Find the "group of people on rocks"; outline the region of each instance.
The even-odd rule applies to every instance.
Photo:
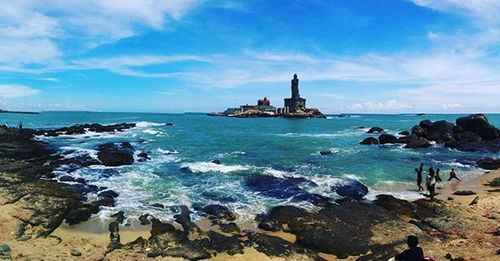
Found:
[[[426,184],[425,182],[426,187],[429,192],[430,198],[433,199],[436,194],[435,189],[436,185],[438,182],[442,182],[442,180],[439,174],[440,170],[438,167],[435,171],[432,166],[428,169],[428,173],[426,177]],[[422,177],[424,165],[422,162],[419,167],[420,168],[415,168],[415,172],[417,173],[417,182],[418,190],[420,191],[425,189],[422,186],[423,177]],[[448,181],[451,181],[453,179],[460,181],[460,179],[458,178],[454,168],[451,169],[449,176]]]

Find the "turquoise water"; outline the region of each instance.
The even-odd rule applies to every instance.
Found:
[[[226,205],[239,214],[241,220],[247,220],[271,206],[291,202],[262,196],[246,188],[243,183],[245,175],[273,175],[279,177],[304,177],[317,183],[317,187],[304,188],[312,192],[336,198],[330,187],[346,178],[354,177],[366,184],[371,191],[367,198],[372,198],[379,193],[391,193],[399,197],[414,198],[422,196],[415,190],[413,169],[421,162],[441,168],[444,178],[453,166],[458,170],[460,176],[469,178],[481,172],[473,166],[474,161],[486,156],[499,156],[485,153],[457,152],[436,145],[428,149],[414,150],[403,149],[400,145],[376,146],[359,145],[359,141],[369,136],[366,132],[369,127],[380,126],[394,134],[409,129],[423,119],[453,121],[462,115],[353,115],[341,118],[333,116],[326,119],[304,119],[300,120],[272,118],[244,119],[206,116],[202,114],[85,113],[80,112],[46,112],[36,115],[0,114],[0,124],[16,125],[21,120],[26,128],[55,128],[81,123],[96,123],[106,124],[126,122],[137,122],[139,127],[116,134],[102,134],[90,133],[83,135],[40,139],[48,141],[64,153],[96,155],[96,145],[111,141],[130,141],[138,151],[145,151],[152,157],[150,161],[117,168],[118,174],[107,177],[100,175],[104,167],[94,166],[71,173],[74,177],[84,177],[89,183],[108,187],[120,193],[118,205],[102,215],[124,209],[131,215],[154,211],[147,204],[162,203],[166,205],[183,204],[187,205],[217,203]],[[500,127],[500,114],[486,115],[492,124]],[[169,218],[169,212],[159,210],[156,214]],[[333,154],[325,156],[318,154],[324,150],[332,150]],[[221,160],[221,166],[210,162],[215,159]],[[303,202],[293,202],[306,207],[312,207]],[[60,169],[57,175],[66,175],[64,169]],[[164,126],[168,122],[176,126]]]

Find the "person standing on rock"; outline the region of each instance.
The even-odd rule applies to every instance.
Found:
[[[417,173],[417,182],[418,190],[420,191],[422,190],[423,192],[424,188],[421,185],[423,179],[422,178],[422,169],[418,168],[415,168],[415,172]]]
[[[457,175],[454,168],[453,167],[450,173],[448,181],[451,181],[453,179],[458,179],[456,180],[461,181],[457,176]]]
[[[427,189],[429,192],[431,200],[434,199],[435,193],[436,180],[435,176],[435,172],[433,168],[431,166],[428,171],[429,172],[427,176],[426,183]]]
[[[424,253],[422,249],[423,248],[417,247],[419,242],[417,237],[413,235],[411,235],[407,237],[407,241],[408,249],[396,255],[394,259],[398,261],[424,261]]]

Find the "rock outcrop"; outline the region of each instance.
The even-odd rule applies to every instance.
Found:
[[[475,114],[464,117],[458,118],[456,124],[442,120],[434,122],[428,120],[424,120],[412,128],[411,132],[399,132],[403,137],[397,138],[388,134],[383,134],[379,136],[379,144],[392,143],[397,143],[406,144],[405,148],[426,148],[431,146],[431,142],[442,144],[447,147],[463,151],[476,151],[493,152],[495,153],[500,151],[500,130],[494,126],[490,124],[485,115],[481,114]],[[375,144],[373,139],[367,138],[360,143],[363,144]],[[373,127],[368,133],[380,132],[381,128]]]
[[[134,163],[134,149],[129,142],[124,142],[120,143],[109,143],[103,144],[98,147],[98,157],[102,164],[106,166],[116,166],[129,165]]]

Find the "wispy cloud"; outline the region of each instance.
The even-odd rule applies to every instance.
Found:
[[[4,84],[0,84],[0,99],[6,99],[10,98],[23,97],[35,95],[39,93],[40,91],[36,89],[32,88],[28,86],[22,85]]]

